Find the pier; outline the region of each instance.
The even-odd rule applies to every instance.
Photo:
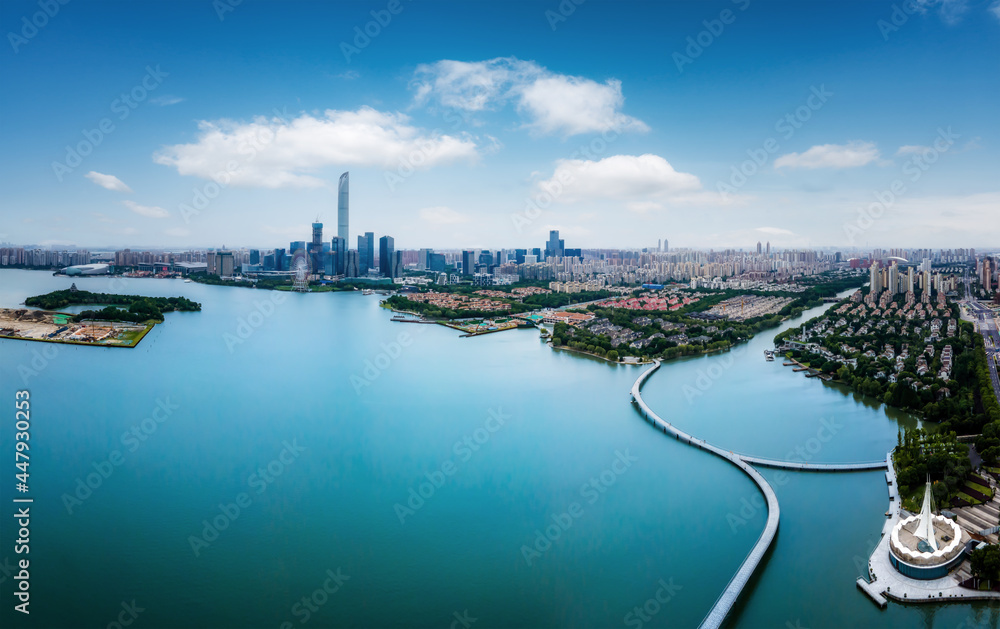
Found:
[[[771,487],[753,465],[791,470],[823,472],[846,472],[883,469],[889,464],[889,459],[873,462],[832,464],[786,461],[749,456],[733,452],[694,437],[660,418],[642,399],[640,390],[642,385],[660,366],[660,360],[654,360],[653,366],[641,373],[631,388],[631,397],[644,417],[664,433],[672,435],[678,440],[721,457],[739,468],[755,482],[766,500],[768,516],[764,529],[756,543],[700,625],[701,629],[715,629],[721,626],[772,543],[777,532],[780,516],[780,510],[776,495]]]

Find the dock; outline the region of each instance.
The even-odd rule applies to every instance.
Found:
[[[859,576],[856,582],[858,588],[860,589],[872,599],[881,609],[885,609],[887,605],[887,600],[869,583]]]

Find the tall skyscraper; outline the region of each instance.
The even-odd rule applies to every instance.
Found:
[[[347,256],[347,246],[346,241],[338,236],[332,239],[331,244],[331,252],[333,261],[332,272],[335,275],[344,275]]]
[[[551,230],[549,240],[546,245],[545,252],[546,258],[553,257],[562,257],[564,254],[564,241],[560,239],[558,230]]]
[[[358,236],[358,242],[359,264],[359,275],[364,276],[368,273],[369,269],[376,269],[374,253],[375,241],[373,232],[365,232],[364,236]]]
[[[767,241],[766,246],[766,254],[769,255],[770,255],[771,251],[771,249],[769,241]]]
[[[349,241],[349,172],[345,172],[340,176],[338,188],[338,231],[337,236],[342,239],[345,243]]]
[[[312,225],[312,240],[309,246],[309,250],[310,272],[316,274],[323,274],[323,262],[322,251],[323,247],[322,238],[323,224],[315,221]]]
[[[880,293],[882,289],[881,282],[881,275],[878,261],[873,261],[870,268],[870,289],[872,293],[876,295]]]
[[[360,276],[359,263],[360,256],[358,251],[354,250],[347,251],[344,274],[348,278],[355,278]]]
[[[762,243],[758,240],[756,247],[756,252],[759,256],[762,252],[762,248],[763,250]]]
[[[392,266],[394,259],[394,239],[389,236],[382,236],[379,242],[379,270],[381,275],[387,277],[392,277]]]
[[[390,277],[394,278],[399,278],[403,276],[403,259],[401,251],[396,251],[389,257],[392,261],[391,271]]]

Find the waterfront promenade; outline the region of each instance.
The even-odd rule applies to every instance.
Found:
[[[889,459],[873,462],[834,464],[809,463],[760,458],[733,452],[696,438],[659,417],[642,399],[640,390],[645,381],[660,367],[660,360],[655,360],[653,366],[643,372],[634,383],[631,390],[631,398],[645,418],[666,434],[670,434],[678,440],[716,455],[737,466],[755,482],[766,499],[768,516],[764,529],[757,541],[701,624],[702,629],[714,629],[720,627],[768,550],[777,532],[780,516],[780,510],[776,495],[770,485],[752,465],[757,465],[792,470],[822,472],[845,472],[882,469],[888,465]]]

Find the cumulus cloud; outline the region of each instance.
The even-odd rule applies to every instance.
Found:
[[[776,169],[784,167],[813,169],[822,168],[850,168],[863,166],[878,159],[880,154],[873,142],[852,141],[845,145],[828,144],[814,146],[802,153],[792,153],[781,156],[776,159],[774,165]]]
[[[649,197],[665,197],[698,191],[702,185],[695,175],[676,171],[663,157],[649,154],[639,156],[619,155],[609,157],[596,161],[574,159],[559,161],[551,178],[539,183],[540,190],[549,193],[559,201],[568,202],[593,199],[609,199],[649,201]],[[636,211],[649,211],[653,206],[636,206]]]
[[[161,207],[155,206],[146,206],[140,205],[130,200],[127,200],[122,203],[133,212],[142,216],[154,218],[165,218],[169,216],[169,212]]]
[[[438,225],[445,225],[463,223],[469,220],[467,216],[448,207],[442,206],[434,207],[424,208],[419,211],[419,215],[421,219],[430,223]]]
[[[287,187],[319,187],[326,184],[312,173],[325,166],[376,166],[390,168],[405,163],[417,168],[424,168],[461,159],[471,159],[477,156],[477,145],[471,138],[429,133],[411,125],[407,116],[399,113],[380,112],[368,106],[354,111],[327,110],[320,118],[305,113],[294,119],[283,117],[259,117],[250,122],[218,121],[200,121],[197,142],[164,147],[153,156],[156,163],[175,167],[179,174],[219,179],[235,186],[274,188]]]
[[[517,110],[527,118],[526,127],[541,134],[560,134],[567,136],[585,133],[612,131],[648,131],[648,126],[640,120],[621,113],[624,102],[620,80],[610,79],[602,83],[587,78],[554,73],[533,62],[508,57],[476,62],[445,60],[417,66],[412,86],[415,91],[415,104],[422,105],[434,101],[444,107],[473,112],[496,109],[510,102],[515,103]]]
[[[93,171],[91,171],[84,175],[85,177],[103,188],[114,191],[129,193],[133,192],[131,188],[114,175],[103,174]]]
[[[756,231],[771,235],[792,235],[795,233],[787,229],[772,227],[759,227],[755,229]]]
[[[896,153],[897,156],[901,156],[917,154],[921,155],[933,151],[932,147],[917,145],[904,145],[899,148]]]

